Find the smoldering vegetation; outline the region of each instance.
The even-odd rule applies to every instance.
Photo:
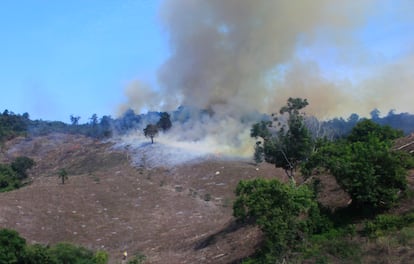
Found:
[[[229,116],[225,117],[217,115],[212,110],[201,110],[183,106],[167,114],[169,115],[172,127],[164,132],[161,128],[154,139],[155,143],[151,144],[150,139],[145,137],[143,130],[148,124],[157,124],[160,120],[161,115],[166,112],[149,112],[145,114],[137,114],[131,109],[127,110],[122,116],[115,118],[108,116],[92,118],[87,123],[79,124],[71,124],[55,121],[31,120],[28,113],[20,115],[6,110],[0,116],[0,134],[3,141],[19,135],[32,137],[54,133],[81,134],[94,138],[107,140],[115,143],[115,147],[128,150],[131,154],[131,160],[136,166],[155,167],[161,165],[169,167],[191,162],[199,162],[206,159],[242,159],[251,160],[253,153],[254,141],[250,136],[250,130],[253,123],[261,121],[272,121],[275,116],[254,112],[239,118]],[[353,112],[348,118],[340,117],[328,120],[320,120],[313,116],[306,116],[306,125],[315,138],[337,139],[346,136],[358,122],[364,118]],[[369,118],[380,125],[388,125],[407,134],[414,132],[414,115],[407,113],[397,113],[391,109],[386,115],[381,115],[378,109],[373,109]],[[278,122],[283,122],[283,118],[279,117]]]
[[[361,36],[363,31],[373,25],[380,29],[383,19],[399,20],[400,24],[409,27],[414,25],[414,21],[409,13],[412,2],[405,0],[399,0],[392,9],[385,1],[335,1],[320,0],[299,2],[283,0],[273,1],[261,0],[252,2],[248,0],[211,1],[195,0],[165,0],[159,7],[159,21],[168,44],[169,52],[168,56],[158,69],[155,82],[150,83],[143,80],[134,80],[125,89],[126,100],[120,107],[120,112],[127,112],[128,121],[115,122],[114,129],[119,136],[119,126],[128,127],[134,123],[136,132],[129,133],[129,137],[134,137],[134,146],[157,147],[146,144],[141,132],[149,119],[157,115],[151,112],[137,120],[131,111],[138,113],[149,110],[165,111],[170,112],[173,126],[169,132],[158,136],[155,143],[219,155],[251,156],[254,143],[249,136],[252,124],[261,120],[272,120],[270,114],[280,108],[288,97],[307,98],[309,102],[307,124],[315,137],[339,138],[347,134],[361,118],[370,116],[381,124],[389,124],[408,133],[412,132],[412,115],[405,113],[397,114],[391,111],[388,115],[382,116],[375,112],[393,109],[410,112],[414,110],[408,98],[412,97],[412,77],[413,54],[412,49],[403,50],[398,56],[387,58],[384,49],[383,57],[379,56],[377,47],[370,46]],[[129,142],[129,138],[119,139]]]

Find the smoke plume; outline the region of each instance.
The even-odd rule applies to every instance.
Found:
[[[215,143],[231,142],[239,147],[240,135],[246,136],[251,122],[240,123],[241,118],[255,112],[266,113],[277,112],[290,96],[307,98],[310,104],[306,111],[322,119],[355,112],[366,115],[373,109],[394,108],[412,112],[414,107],[409,99],[413,97],[413,83],[414,50],[402,50],[401,54],[393,54],[388,51],[394,47],[390,44],[386,47],[371,47],[375,42],[375,30],[387,25],[391,33],[400,29],[388,25],[391,21],[407,27],[406,43],[414,44],[414,17],[409,13],[414,7],[411,0],[388,1],[384,0],[364,0],[354,1],[332,0],[305,0],[301,1],[281,0],[165,0],[160,8],[160,20],[169,40],[170,56],[159,69],[157,93],[138,85],[131,86],[127,91],[129,101],[128,106],[137,109],[157,107],[173,109],[180,105],[209,110],[214,114],[214,118],[192,125],[187,138],[197,138],[189,134],[204,134],[205,138],[214,137]],[[370,36],[366,41],[365,35]]]
[[[169,36],[172,54],[159,71],[159,82],[164,91],[177,96],[183,104],[206,109],[212,109],[227,114],[240,114],[254,110],[264,112],[275,111],[275,103],[267,98],[276,96],[274,87],[268,84],[277,67],[292,60],[298,47],[319,38],[320,30],[325,29],[326,37],[335,42],[335,45],[352,45],[351,30],[364,22],[364,11],[370,1],[339,1],[323,0],[293,1],[283,0],[279,1],[221,0],[206,1],[200,0],[166,0],[161,11],[162,22]]]

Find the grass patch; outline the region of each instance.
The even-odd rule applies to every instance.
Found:
[[[401,229],[397,236],[398,243],[403,246],[412,246],[414,241],[414,228],[412,227],[405,227]]]
[[[312,261],[312,263],[332,263],[336,259],[340,259],[344,263],[361,263],[362,250],[358,242],[353,240],[352,239],[355,234],[355,227],[353,225],[343,228],[333,228],[326,232],[321,234],[311,236],[307,242],[305,242],[299,250],[303,259]]]
[[[397,215],[385,214],[379,215],[372,220],[365,222],[365,226],[363,232],[367,236],[372,238],[376,238],[384,235],[392,231],[397,231],[405,227],[411,226],[414,222],[414,212],[412,212],[402,215]]]

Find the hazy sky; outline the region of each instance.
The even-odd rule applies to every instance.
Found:
[[[266,70],[266,80],[276,80],[272,86],[260,91],[259,95],[268,98],[271,91],[272,102],[279,103],[298,91],[317,105],[326,102],[326,108],[314,109],[315,113],[328,112],[339,114],[361,111],[365,114],[376,106],[383,112],[393,108],[399,111],[414,111],[414,43],[414,0],[380,0],[342,1],[348,3],[364,3],[359,5],[332,5],[333,1],[320,0],[316,1],[269,1],[268,7],[264,4],[254,13],[249,11],[267,1],[231,0],[212,1],[204,6],[201,0],[79,0],[63,1],[49,0],[5,0],[0,2],[0,111],[7,109],[18,113],[29,112],[32,119],[57,120],[68,122],[71,114],[81,116],[81,123],[86,122],[92,114],[116,116],[120,108],[131,106],[138,111],[155,104],[146,102],[149,97],[155,98],[153,90],[164,92],[162,97],[155,97],[164,103],[175,94],[185,102],[191,102],[198,94],[207,100],[194,100],[203,107],[219,106],[221,91],[228,91],[228,96],[236,99],[224,102],[238,107],[247,104],[242,100],[237,100],[238,96],[252,99],[256,90],[238,90],[240,86],[255,85],[256,76],[249,76],[243,85],[227,77],[227,72],[242,80],[248,71],[254,73]],[[282,23],[283,27],[267,25],[268,31],[258,30],[258,40],[239,46],[235,39],[251,40],[247,37],[257,33],[248,31],[261,21],[257,16],[272,15],[276,16],[262,21],[273,23]],[[184,87],[192,74],[194,59],[209,60],[211,64],[194,69],[194,75],[204,75],[191,81],[203,88],[193,90]],[[205,24],[196,23],[198,17],[205,19],[206,23],[216,23],[219,38],[212,41],[207,35],[193,37],[196,33],[210,32]],[[233,57],[219,53],[228,50],[230,46],[245,50],[253,47],[260,50],[266,40],[269,44],[262,47],[267,53],[246,52],[249,56],[241,58],[244,53],[235,52]],[[240,71],[232,70],[235,57],[239,61],[246,59],[245,67]],[[210,85],[216,85],[220,95],[202,91],[209,90]],[[253,19],[253,23],[240,26],[244,17]],[[302,4],[315,5],[315,9],[300,10]],[[225,45],[226,49],[212,49],[208,44]],[[265,11],[274,7],[289,14]],[[221,60],[225,67],[225,71],[215,65]],[[149,83],[151,87],[143,88],[138,83]],[[160,86],[155,80],[161,71]],[[237,86],[233,91],[221,86]],[[169,83],[182,86],[169,88]],[[253,69],[253,63],[263,67]],[[268,75],[271,67],[275,76]],[[272,44],[282,47],[273,50]],[[259,38],[268,33],[267,39]],[[217,76],[217,82],[209,83]],[[327,2],[327,8],[320,12]],[[236,16],[233,11],[241,12]]]

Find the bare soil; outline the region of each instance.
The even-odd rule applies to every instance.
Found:
[[[275,178],[287,181],[284,171],[266,163],[258,165],[244,160],[225,160],[213,157],[194,163],[171,167],[158,167],[132,166],[132,156],[127,151],[114,148],[112,143],[97,141],[82,136],[54,134],[35,138],[17,138],[4,144],[0,152],[0,162],[10,162],[16,157],[22,155],[30,157],[36,161],[36,165],[30,172],[29,184],[21,189],[0,194],[0,228],[16,229],[29,243],[52,244],[63,241],[79,244],[94,250],[103,249],[110,253],[110,263],[120,263],[123,251],[127,251],[130,256],[138,253],[146,255],[146,263],[238,263],[243,258],[252,254],[261,242],[261,231],[252,226],[238,224],[232,216],[232,205],[235,198],[234,191],[238,182],[243,179],[252,179],[256,177]],[[410,263],[414,254],[414,239],[407,247],[393,246],[386,241],[364,241],[361,237],[360,241],[364,248],[363,263],[378,263],[378,256],[385,263]],[[330,175],[319,175],[320,185],[319,201],[332,210],[348,205],[350,199]],[[412,198],[407,197],[394,212],[401,213],[413,210]],[[66,168],[69,178],[63,185],[57,176],[60,168]],[[414,185],[414,171],[410,171],[408,180],[411,190]],[[408,138],[402,145],[410,143],[412,138]]]
[[[245,161],[224,161],[216,159],[204,160],[198,163],[167,168],[148,168],[131,166],[129,154],[125,151],[114,150],[111,143],[100,142],[81,136],[56,134],[30,139],[18,138],[6,143],[0,154],[0,162],[9,162],[19,155],[23,155],[33,158],[37,163],[30,173],[31,183],[18,190],[0,194],[0,227],[16,229],[29,243],[52,244],[63,241],[77,243],[94,250],[101,249],[108,251],[111,257],[110,263],[119,263],[122,253],[125,249],[130,256],[136,253],[145,254],[148,263],[236,263],[240,259],[253,253],[259,242],[261,234],[257,228],[236,224],[232,216],[233,192],[239,180],[261,176],[268,177],[278,177],[285,180],[284,172],[269,164],[256,165]],[[64,167],[68,172],[69,179],[63,185],[59,179],[57,171]]]

